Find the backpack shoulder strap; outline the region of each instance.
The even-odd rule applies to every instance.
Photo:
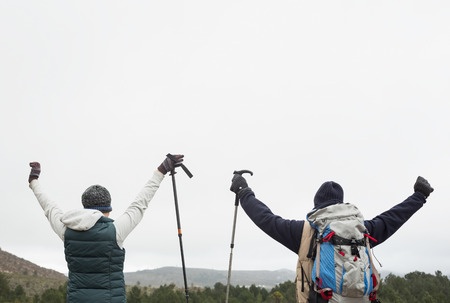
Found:
[[[309,293],[311,276],[313,265],[313,259],[309,258],[308,256],[310,252],[310,247],[314,238],[315,231],[310,225],[308,221],[305,221],[303,227],[302,236],[300,244],[298,255],[298,259],[296,271],[296,286],[297,302],[302,303],[307,303]]]

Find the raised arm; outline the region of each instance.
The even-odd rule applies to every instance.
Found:
[[[297,254],[300,246],[301,238],[304,222],[303,220],[288,220],[276,215],[262,202],[256,198],[254,192],[249,188],[245,179],[237,173],[233,178],[230,190],[236,193],[239,197],[241,206],[252,221],[263,231],[268,235],[292,251]]]
[[[423,206],[431,192],[434,190],[430,185],[427,180],[419,176],[414,185],[414,194],[407,198],[407,199],[388,210],[382,213],[371,220],[366,220],[365,225],[372,237],[378,241],[376,243],[371,241],[372,247],[382,243],[395,233],[409,218]]]
[[[38,180],[41,172],[41,167],[39,162],[31,162],[30,164],[31,170],[28,181],[29,182],[29,186],[32,190],[45,214],[52,228],[57,235],[63,240],[64,238],[64,233],[66,228],[61,221],[61,219],[63,212],[54,201],[52,201],[49,197],[44,191]]]
[[[175,167],[180,165],[183,160],[184,155],[174,155],[176,161],[174,161],[167,157],[153,174],[152,178],[146,183],[144,187],[139,193],[123,214],[119,218],[115,220],[114,224],[116,228],[117,239],[117,243],[122,247],[124,241],[130,233],[139,223],[143,218],[145,210],[147,209],[150,202],[153,198],[161,183],[164,178],[164,175]]]

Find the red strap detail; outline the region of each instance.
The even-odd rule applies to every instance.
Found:
[[[372,280],[374,289],[378,284],[378,282],[375,274],[372,274]]]
[[[377,293],[378,292],[374,291],[370,293],[369,296],[369,301],[375,301],[377,298]]]
[[[328,300],[327,301],[331,299],[333,294],[332,290],[328,290],[326,291],[320,292],[321,296],[324,300]]]
[[[345,252],[341,250],[338,252],[338,253],[343,256],[345,256]]]
[[[377,299],[377,293],[376,291],[372,291],[369,295],[369,301],[376,301]],[[375,274],[372,274],[371,277],[372,277],[373,287],[375,288],[378,284],[378,282]]]
[[[322,286],[323,282],[321,278],[320,277],[316,277],[316,280],[317,292],[319,292],[322,298],[327,301],[331,299],[333,294],[332,290],[322,290]]]
[[[364,237],[370,238],[368,239],[371,240],[373,242],[377,243],[378,241],[374,238],[368,234],[364,234]]]
[[[329,234],[322,239],[323,242],[327,242],[331,240],[331,239],[335,234],[334,230],[333,232],[332,230]]]

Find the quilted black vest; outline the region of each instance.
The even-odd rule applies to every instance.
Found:
[[[123,271],[123,267],[125,256],[125,250],[120,248],[117,244],[116,239],[116,232],[113,220],[103,216],[97,222],[92,228],[86,231],[77,231],[67,228],[64,241],[65,251],[65,257],[68,265],[69,273],[69,279],[67,289],[67,303],[118,303],[126,302],[126,295]]]

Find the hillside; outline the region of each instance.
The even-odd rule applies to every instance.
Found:
[[[0,272],[4,273],[9,280],[10,288],[14,289],[14,287],[21,284],[27,294],[39,294],[44,290],[50,288],[57,288],[66,282],[67,278],[64,274],[58,272],[50,269],[44,268],[24,259],[7,252],[0,249]]]
[[[27,294],[37,294],[48,288],[57,288],[67,281],[67,277],[63,274],[56,271],[39,266],[31,262],[0,249],[0,272],[6,274],[9,280],[11,289],[18,285],[23,286]],[[158,287],[165,284],[169,285],[173,283],[179,287],[184,287],[182,269],[178,267],[164,267],[156,269],[125,273],[124,272],[126,285],[137,285]],[[278,270],[274,271],[258,270],[241,271],[233,269],[231,279],[231,285],[249,286],[253,284],[264,287],[269,288],[286,281],[295,279],[295,272],[290,270]],[[192,268],[187,268],[186,271],[188,284],[201,287],[207,286],[211,287],[218,282],[227,284],[228,270],[219,270]]]
[[[294,281],[295,277],[295,272],[290,270],[283,269],[274,271],[262,270],[233,270],[231,274],[231,285],[249,286],[253,284],[267,288],[271,288],[280,283],[287,281]],[[156,286],[173,283],[179,287],[184,287],[184,283],[182,269],[178,267],[164,267],[159,269],[145,270],[129,273],[125,273],[125,280],[127,285]],[[196,286],[203,287],[207,286],[212,287],[215,283],[219,282],[223,284],[227,284],[228,270],[219,270],[192,268],[186,268],[187,281],[189,286]]]

